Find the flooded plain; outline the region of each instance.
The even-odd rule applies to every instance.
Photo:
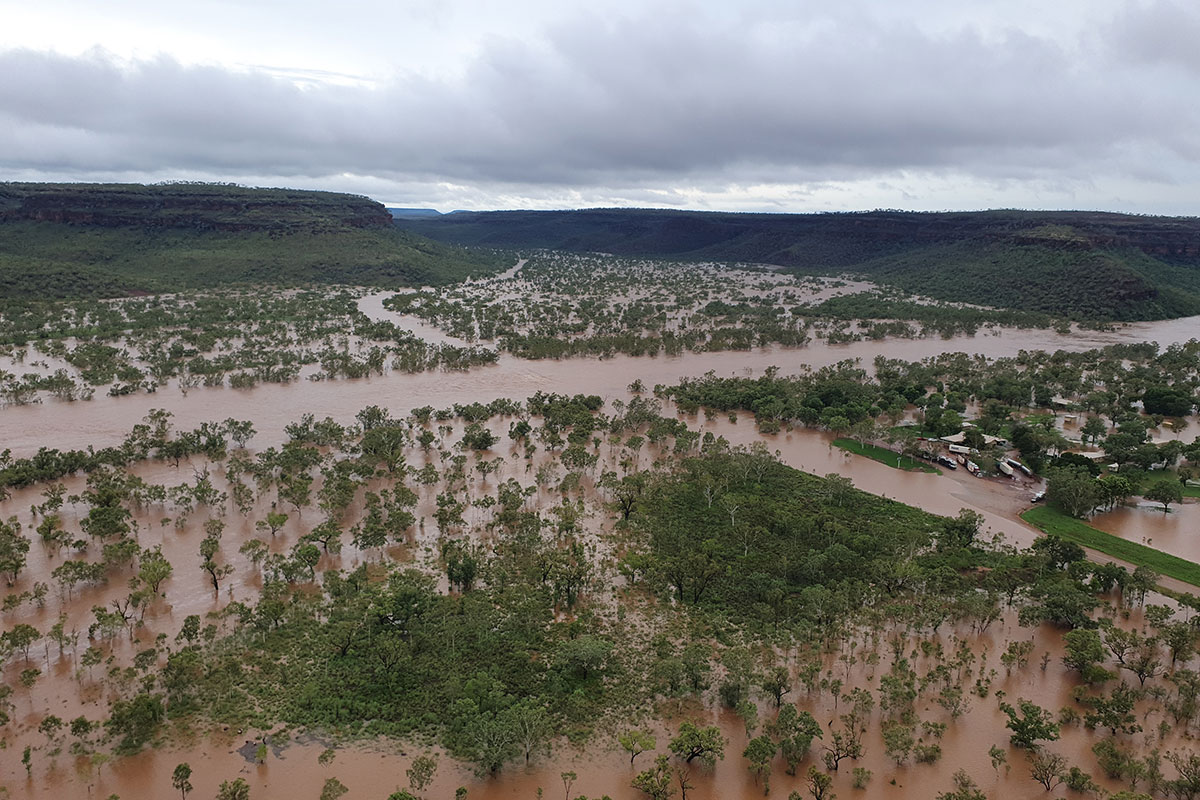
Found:
[[[1084,350],[1132,340],[1154,340],[1163,345],[1196,337],[1200,318],[1131,325],[1117,332],[1006,329],[948,339],[925,338],[782,347],[671,356],[529,361],[502,354],[499,363],[462,372],[389,373],[371,378],[259,385],[251,389],[162,387],[158,392],[69,403],[52,401],[0,410],[0,447],[21,458],[42,447],[75,448],[115,445],[154,408],[168,410],[180,430],[227,418],[252,420],[257,432],[248,444],[252,451],[277,446],[287,439],[283,427],[307,413],[352,425],[357,411],[374,404],[400,415],[425,404],[437,408],[501,398],[521,400],[537,392],[599,394],[607,404],[631,399],[626,387],[637,378],[650,387],[704,374],[754,376],[776,366],[784,375],[854,359],[869,369],[874,356],[912,360],[958,351],[995,358],[1029,350]],[[43,744],[35,726],[49,713],[64,718],[100,715],[105,698],[104,666],[85,669],[77,659],[87,639],[63,658],[48,639],[36,645],[30,660],[45,673],[28,689],[18,686],[24,659],[13,657],[6,668],[17,732],[0,754],[0,782],[12,797],[170,797],[174,765],[188,760],[197,797],[214,797],[220,782],[243,776],[251,786],[251,797],[317,797],[326,778],[337,777],[350,789],[347,798],[382,798],[406,785],[405,770],[424,748],[381,740],[338,746],[332,761],[319,758],[331,743],[304,735],[278,745],[260,765],[245,756],[243,747],[264,731],[215,731],[103,764],[64,751],[52,757],[38,750],[28,776],[18,754],[25,743]],[[948,626],[926,639],[950,652],[961,638],[996,675],[988,698],[970,697],[968,710],[958,718],[923,697],[916,713],[924,721],[947,723],[938,764],[895,763],[885,756],[878,725],[870,726],[863,759],[844,762],[833,783],[838,795],[924,800],[951,788],[950,773],[963,768],[988,795],[1044,796],[1015,749],[1010,765],[993,764],[987,748],[1008,743],[1008,732],[994,693],[1027,698],[1055,711],[1071,704],[1075,679],[1061,667],[1061,632],[1020,626],[1011,611],[983,633]],[[947,516],[967,507],[983,515],[987,529],[1020,546],[1032,541],[1036,533],[1017,518],[1035,487],[1020,481],[974,478],[962,470],[941,475],[899,471],[832,447],[830,435],[804,429],[761,437],[750,418],[741,419],[683,417],[689,425],[743,445],[762,440],[784,463],[820,475],[836,473],[849,477],[858,488]],[[160,631],[175,635],[185,615],[215,612],[233,600],[252,600],[262,588],[258,570],[234,545],[257,535],[253,522],[270,508],[270,498],[263,495],[250,514],[225,513],[225,553],[234,573],[216,594],[197,564],[198,524],[206,514],[154,506],[135,513],[139,545],[160,548],[176,568],[163,596],[148,607],[136,636],[118,635],[111,644],[115,663],[125,664]],[[538,758],[527,769],[515,763],[496,777],[481,779],[443,753],[427,798],[450,798],[461,785],[471,798],[525,798],[606,794],[618,800],[643,796],[629,786],[634,773],[651,765],[651,754],[641,755],[634,767],[610,735],[596,735],[582,750],[560,740],[549,758]],[[713,770],[691,767],[687,798],[760,798],[764,792],[740,756],[749,739],[741,718],[725,710],[670,701],[645,710],[646,720],[687,718],[717,725],[727,739],[726,756]],[[1187,558],[1200,559],[1200,505],[1188,504],[1166,513],[1150,508],[1126,508],[1095,517],[1095,526]],[[5,628],[22,621],[45,631],[63,614],[67,630],[86,631],[92,608],[123,598],[132,567],[101,585],[65,595],[54,587],[40,606],[30,603],[4,615]],[[839,650],[825,655],[825,671],[850,686],[875,686],[889,663],[849,659],[850,643],[884,652],[887,646],[848,633]],[[1053,747],[1111,791],[1122,787],[1095,769],[1094,736],[1075,723]],[[195,458],[174,466],[164,462],[139,463],[132,471],[147,482],[173,485],[194,480],[206,464]],[[360,301],[359,308],[374,318],[391,320],[429,340],[456,343],[455,339],[412,317],[392,314],[375,294]],[[840,714],[836,691],[806,690],[797,684],[787,698],[825,723]],[[35,542],[25,571],[10,591],[30,591],[64,559]],[[820,753],[821,739],[793,777],[777,757],[771,777],[773,796],[805,791],[801,775]],[[422,525],[407,543],[392,545],[389,554],[398,561],[427,557],[437,539],[436,527]],[[316,511],[294,514],[267,545],[282,554],[316,523]],[[17,516],[30,530],[42,487],[32,487],[0,503],[0,517]],[[490,481],[532,479],[514,448],[497,446],[505,463]],[[373,555],[348,545],[340,555],[324,555],[318,569],[350,568]],[[1032,641],[1028,663],[1009,670],[998,658],[1010,642]],[[1168,749],[1189,746],[1171,732],[1158,732],[1137,739]],[[850,769],[857,765],[873,773],[865,790],[852,789]],[[435,491],[421,490],[417,516],[432,518]],[[63,520],[77,528],[83,507],[67,504]],[[918,655],[913,659],[922,673],[937,665],[937,655]],[[602,533],[611,523],[599,510],[587,524]],[[660,752],[672,734],[655,722]],[[68,494],[82,491],[84,479],[65,480]],[[568,792],[561,775],[576,773]],[[760,703],[763,720],[774,713]]]

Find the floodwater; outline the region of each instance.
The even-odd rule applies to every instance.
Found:
[[[1125,506],[1095,516],[1088,521],[1092,526],[1125,539],[1151,547],[1191,561],[1200,562],[1200,503],[1190,498],[1183,504],[1172,504],[1165,513],[1161,504],[1141,500],[1136,506]]]
[[[153,407],[172,411],[177,429],[229,417],[252,420],[258,431],[250,446],[258,450],[284,441],[284,426],[307,413],[348,424],[365,405],[381,405],[398,415],[425,404],[437,408],[499,397],[522,399],[536,392],[595,393],[608,400],[629,398],[624,387],[636,378],[651,386],[713,371],[721,375],[756,375],[774,365],[784,374],[858,358],[868,367],[875,354],[912,360],[956,350],[996,357],[1027,349],[1086,349],[1129,339],[1131,334],[1005,330],[980,336],[764,348],[746,352],[688,353],[673,357],[524,361],[504,355],[498,364],[466,372],[394,373],[368,379],[262,385],[249,390],[193,389],[185,396],[173,384],[154,394],[9,408],[0,411],[0,447],[24,457],[42,446],[63,448],[114,445]],[[55,757],[36,749],[30,778],[19,763],[19,743],[44,743],[33,728],[45,714],[101,716],[100,684],[69,655],[60,659],[54,645],[37,643],[30,660],[45,673],[29,692],[15,678],[27,666],[19,656],[10,660],[4,676],[15,689],[11,714],[20,731],[0,755],[0,782],[12,797],[48,798],[119,795],[126,798],[170,797],[170,772],[179,761],[191,762],[197,797],[212,797],[220,781],[245,776],[253,797],[316,796],[324,779],[336,776],[351,789],[348,798],[379,798],[407,784],[403,773],[415,754],[383,741],[339,748],[332,764],[317,763],[325,742],[292,742],[261,765],[250,764],[236,749],[259,732],[226,732],[94,768],[63,751]],[[857,487],[950,516],[966,506],[983,514],[989,530],[1026,545],[1036,534],[1016,518],[1033,488],[1010,480],[972,478],[961,470],[940,475],[901,472],[833,448],[825,434],[799,430],[764,438],[786,463],[820,475],[835,472],[851,477]],[[866,795],[921,799],[950,789],[950,774],[962,767],[989,793],[999,790],[1022,797],[1042,795],[1016,750],[1011,771],[993,769],[986,750],[1007,740],[1003,716],[991,698],[973,698],[972,710],[954,723],[943,710],[926,702],[917,709],[923,720],[949,722],[938,765],[896,765],[885,758],[877,723],[868,732],[866,757],[859,763],[844,761],[833,788],[842,796],[851,796],[850,767],[863,765],[874,773]],[[155,630],[177,631],[184,615],[215,610],[233,599],[251,599],[261,587],[255,570],[237,551],[271,500],[264,496],[250,517],[227,513],[222,555],[236,570],[216,595],[198,564],[199,526],[211,510],[198,509],[178,528],[179,510],[156,506],[137,513],[139,544],[161,547],[175,567],[164,597],[149,608],[138,642],[119,634],[112,649],[124,664]],[[639,797],[629,784],[633,773],[651,764],[649,753],[640,757],[634,770],[610,737],[599,736],[582,752],[560,742],[553,756],[526,769],[515,766],[497,778],[479,779],[444,755],[428,798],[452,797],[455,786],[466,786],[471,798],[534,798],[541,787],[549,798],[564,790],[560,772],[577,772],[571,795]],[[994,685],[1012,699],[1024,696],[1054,710],[1069,704],[1073,683],[1059,663],[1058,632],[1019,628],[1010,614],[981,636],[958,630],[999,674]],[[692,768],[690,798],[761,797],[741,755],[748,738],[740,720],[728,713],[696,706],[662,711],[719,725],[729,741],[726,758],[713,771]],[[1098,517],[1093,524],[1195,559],[1196,504],[1165,514],[1147,509],[1125,509]],[[20,620],[46,631],[61,612],[67,614],[67,629],[86,630],[91,608],[125,596],[120,574],[105,585],[60,598],[55,587],[42,610],[29,605],[3,616],[5,629]],[[202,461],[173,466],[158,462],[139,465],[134,471],[149,482],[172,485],[192,480]],[[741,444],[761,439],[749,417],[740,420],[692,418],[689,422]],[[1138,338],[1154,338],[1162,345],[1194,336],[1196,320],[1136,325]],[[35,543],[15,592],[44,580],[61,559]],[[1052,749],[1096,773],[1088,748],[1095,738],[1075,726]],[[997,658],[1009,641],[1032,638],[1036,647],[1028,665],[1008,676]],[[288,524],[270,543],[273,552],[284,552],[315,522],[315,509],[301,514],[291,513]],[[796,688],[788,698],[826,722],[838,714],[829,695]],[[848,685],[874,685],[885,666],[845,665],[831,654],[827,668],[843,672]],[[30,523],[29,505],[39,500],[40,486],[15,493],[0,509]],[[786,776],[778,759],[771,780],[775,797],[803,788],[799,777]],[[393,548],[392,557],[405,558],[434,540],[432,530],[417,530],[411,543]],[[340,556],[324,558],[319,569],[351,566],[369,555],[348,547]],[[518,458],[493,480],[511,476],[530,482]],[[424,488],[417,514],[431,517],[433,487]],[[76,526],[81,509],[68,506],[63,515],[69,529]],[[952,631],[944,628],[938,639],[950,650]],[[66,481],[70,493],[82,489],[82,478]],[[1037,665],[1043,651],[1051,654],[1045,672]],[[363,309],[392,318],[397,316],[368,304]],[[660,752],[670,735],[658,729]]]
[[[116,397],[104,396],[73,404],[56,401],[0,409],[0,442],[17,457],[29,455],[41,447],[69,448],[92,444],[98,447],[116,444],[153,407],[173,412],[177,426],[192,428],[204,421],[232,418],[253,420],[260,434],[251,443],[260,448],[282,441],[284,425],[308,412],[349,424],[357,411],[369,405],[382,405],[397,413],[428,404],[440,409],[458,403],[499,398],[523,399],[537,391],[597,394],[607,399],[625,396],[624,387],[637,378],[648,386],[673,383],[711,371],[719,375],[757,375],[774,365],[785,375],[857,358],[868,369],[876,355],[912,361],[953,351],[995,357],[1013,356],[1021,350],[1086,350],[1128,339],[1125,334],[1085,331],[1064,335],[1048,330],[1004,329],[974,336],[853,342],[839,345],[818,340],[802,347],[771,346],[746,351],[690,352],[675,356],[594,358],[529,361],[502,354],[498,363],[462,372],[392,373],[363,379],[259,385],[251,389],[193,388],[184,397],[173,383],[153,393]],[[1194,337],[1198,327],[1181,326],[1176,320],[1159,323],[1140,323],[1139,335],[1151,336],[1164,345]],[[399,316],[383,310],[386,318]]]

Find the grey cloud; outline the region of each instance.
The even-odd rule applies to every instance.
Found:
[[[0,167],[58,174],[197,172],[230,177],[261,175],[286,178],[357,175],[395,182],[450,182],[547,189],[697,185],[859,180],[909,170],[955,171],[987,180],[1086,180],[1098,173],[1195,180],[1200,127],[1188,98],[1196,96],[1200,76],[1180,72],[1163,81],[1153,54],[1154,35],[1179,20],[1178,7],[1159,2],[1095,28],[1100,53],[1012,30],[984,35],[969,28],[935,35],[912,26],[883,24],[859,15],[802,20],[752,19],[748,28],[721,27],[688,15],[577,20],[529,40],[491,39],[458,80],[405,76],[372,86],[325,82],[301,67],[239,70],[181,65],[166,57],[124,65],[99,52],[80,59],[22,50],[0,55]],[[1179,47],[1172,59],[1185,61],[1197,51]]]

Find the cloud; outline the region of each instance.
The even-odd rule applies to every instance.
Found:
[[[17,49],[0,54],[0,166],[11,174],[76,175],[210,175],[233,181],[261,175],[276,183],[376,183],[469,199],[559,197],[695,197],[695,191],[735,197],[762,186],[765,206],[805,200],[812,188],[890,182],[919,192],[919,175],[959,179],[975,187],[1019,182],[1033,199],[1047,184],[1083,188],[1096,182],[1200,183],[1200,119],[1186,99],[1198,95],[1200,74],[1187,31],[1200,27],[1196,15],[1167,2],[1130,7],[1072,37],[1052,37],[1004,23],[936,28],[835,7],[801,15],[789,6],[753,5],[738,18],[699,13],[574,16],[527,37],[486,37],[461,70],[430,76],[407,71],[370,82],[301,65],[254,68],[183,64],[168,56],[128,61],[97,50],[79,57]],[[1155,34],[1170,29],[1180,46],[1154,50]]]

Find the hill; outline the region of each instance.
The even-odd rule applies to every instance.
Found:
[[[437,242],[392,227],[392,216],[380,203],[354,195],[283,189],[257,189],[221,184],[37,184],[0,183],[0,297],[19,300],[95,296],[112,296],[240,283],[298,284],[307,283],[343,283],[388,286],[443,283],[494,269],[496,259]]]
[[[1166,318],[1200,314],[1200,220],[1090,212],[1048,212],[1000,211],[941,213],[886,211],[800,215],[668,211],[637,209],[598,209],[577,211],[464,212],[436,217],[396,220],[401,228],[449,243],[511,248],[541,248],[647,257],[767,263],[811,274],[854,274],[940,299],[1059,314],[1078,318],[1125,320]]]

